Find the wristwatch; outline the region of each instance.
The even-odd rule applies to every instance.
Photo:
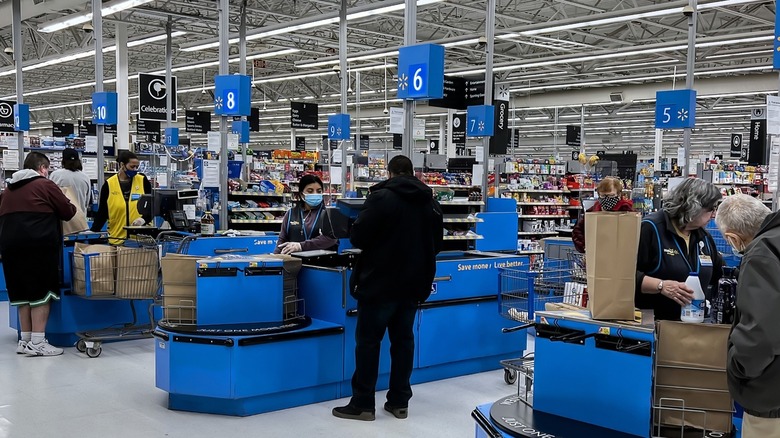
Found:
[[[661,293],[663,290],[664,285],[664,281],[659,281],[659,283],[657,287],[658,292]]]

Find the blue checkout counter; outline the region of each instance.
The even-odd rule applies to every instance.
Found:
[[[83,233],[65,236],[63,244],[63,258],[60,300],[52,302],[49,320],[47,326],[47,338],[52,345],[63,347],[72,347],[80,338],[75,334],[113,327],[117,327],[134,322],[138,325],[150,324],[149,307],[153,304],[152,300],[129,300],[105,298],[99,299],[91,299],[71,294],[71,260],[74,247],[77,242],[86,243],[106,243],[107,233]],[[204,237],[193,236],[182,243],[187,246],[188,253],[209,256],[231,253],[252,254],[264,254],[274,251],[278,237],[275,233],[264,236]],[[14,307],[9,306],[9,326],[20,332],[18,313]],[[179,242],[174,242],[176,246],[166,248],[175,252],[178,248]],[[6,283],[2,281],[3,289]]]
[[[655,327],[636,324],[591,320],[587,311],[540,311],[535,314],[536,324],[532,406],[518,395],[507,396],[492,404],[480,406],[471,414],[476,423],[475,436],[479,438],[508,437],[542,437],[557,438],[584,437],[617,438],[655,437],[659,431],[652,428],[654,357],[656,345]],[[713,438],[731,436],[739,436],[720,431],[689,430],[681,435],[678,428],[671,431],[664,429],[661,436]]]
[[[210,325],[184,326],[161,321],[156,331],[156,386],[169,393],[169,409],[243,416],[350,396],[350,381],[354,368],[356,301],[349,295],[348,286],[355,255],[335,254],[304,258],[298,278],[299,296],[303,301],[305,309],[298,318],[281,322],[233,323],[233,318],[244,318],[244,314],[227,300],[210,306],[222,306],[222,315],[216,315],[213,309],[208,311]],[[500,317],[497,299],[499,286],[498,270],[503,267],[521,268],[528,265],[528,258],[496,253],[459,252],[440,254],[431,298],[420,306],[415,325],[416,353],[412,384],[500,368],[499,360],[519,355],[526,347],[526,333],[503,334],[500,329],[517,325]],[[201,317],[201,287],[233,295],[249,284],[248,275],[257,277],[252,290],[265,295],[271,291],[271,302],[277,302],[280,293],[277,266],[266,260],[225,260],[214,265],[214,259],[198,261],[198,321]],[[387,389],[389,376],[389,342],[384,338],[377,390]],[[218,269],[213,275],[221,275],[219,287],[203,269]],[[258,303],[243,301],[245,306],[258,307]],[[236,268],[236,275],[226,270]]]

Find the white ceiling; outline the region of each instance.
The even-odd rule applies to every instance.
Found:
[[[523,151],[547,153],[554,141],[554,112],[558,106],[558,133],[563,136],[566,124],[578,124],[584,107],[586,140],[594,148],[622,146],[639,150],[653,146],[652,96],[658,90],[684,86],[688,24],[680,10],[686,1],[612,0],[497,0],[495,59],[497,82],[511,86],[516,127],[523,133]],[[699,99],[699,117],[693,140],[696,150],[727,149],[729,132],[748,132],[750,108],[765,101],[765,92],[777,91],[777,74],[771,72],[775,9],[773,0],[699,0],[695,80],[706,88],[698,93],[717,97]],[[252,98],[264,109],[262,132],[253,136],[254,141],[289,143],[289,99],[306,99],[321,104],[321,118],[338,109],[339,80],[331,65],[305,68],[306,63],[335,60],[339,49],[337,23],[248,41],[248,55],[294,49],[298,51],[265,59],[265,67],[253,70],[258,83]],[[110,46],[118,22],[127,23],[131,41],[161,34],[170,16],[174,30],[187,33],[174,39],[174,68],[217,60],[217,50],[182,51],[180,47],[217,38],[217,0],[160,0],[104,18],[104,41]],[[485,67],[485,50],[475,40],[484,34],[486,0],[447,0],[417,8],[418,40],[447,43],[446,73],[463,74]],[[81,118],[81,103],[89,101],[94,81],[94,57],[87,57],[24,72],[25,101],[31,104],[36,127],[50,126],[50,121]],[[78,26],[52,33],[39,32],[42,23],[91,8],[88,2],[69,0],[47,0],[36,6],[29,0],[23,2],[24,62],[28,65],[90,50],[93,37]],[[340,0],[247,0],[248,33],[337,12]],[[384,62],[395,64],[395,55],[390,57],[350,62],[350,69],[380,65],[378,69],[361,72],[362,103],[361,115],[366,118],[361,127],[373,137],[382,138],[387,120],[382,113],[386,83],[390,105],[396,107],[392,66],[385,76]],[[393,50],[403,44],[403,10],[349,21],[348,48],[350,58]],[[179,90],[194,89],[178,96],[180,109],[208,108],[212,97],[201,92],[204,72],[208,82],[217,72],[216,66],[177,71]],[[165,69],[164,40],[129,48],[130,74]],[[0,50],[0,96],[15,95],[15,75],[1,73],[12,68],[12,58]],[[0,46],[11,46],[11,1],[0,2]],[[380,0],[349,0],[350,8],[380,7],[389,4]],[[231,32],[238,32],[240,2],[231,1]],[[114,52],[105,53],[105,78],[114,78]],[[682,135],[670,131],[663,145],[675,150]],[[268,79],[321,72],[314,77],[264,82]],[[428,117],[430,135],[437,135],[439,117]],[[419,113],[440,114],[446,110],[419,105]],[[609,105],[611,92],[622,92],[623,103]],[[230,72],[238,72],[238,63],[232,63]],[[230,52],[237,56],[238,48],[234,44]],[[741,89],[742,96],[727,95]],[[354,73],[349,82],[356,89]],[[131,112],[138,106],[131,98]],[[131,96],[137,86],[131,81]]]

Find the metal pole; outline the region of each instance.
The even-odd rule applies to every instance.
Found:
[[[692,14],[688,16],[688,47],[686,73],[686,89],[693,89],[694,85],[695,51],[695,47],[697,23],[697,0],[689,0],[689,7],[693,10]],[[692,128],[684,128],[684,135],[683,144],[685,152],[685,166],[683,176],[690,175],[691,157],[690,151]]]
[[[414,149],[413,128],[415,111],[416,105],[414,100],[405,100],[403,105],[404,109],[404,124],[402,148],[402,153],[411,159]],[[416,30],[417,24],[417,0],[405,0],[404,43],[406,46],[415,45],[417,42],[417,34]]]
[[[239,57],[240,61],[239,66],[239,75],[247,75],[246,66],[246,16],[247,0],[243,0],[240,9],[239,43]],[[250,144],[246,143],[241,145],[242,161],[242,177],[248,182],[250,173],[249,166],[247,159],[247,150]],[[241,120],[245,121],[249,119],[242,115]]]
[[[777,171],[778,172],[777,179],[777,184],[776,189],[773,195],[772,206],[772,211],[778,211],[778,207],[780,206],[780,162]],[[774,148],[772,142],[776,139],[780,142],[780,138],[774,135],[770,137],[770,156],[769,160],[771,163],[771,154]],[[778,89],[778,94],[780,97],[780,72],[778,75],[779,80]]]
[[[585,126],[585,114],[584,105],[582,105],[581,108],[581,115],[580,126],[581,130],[580,135],[580,152],[582,153],[586,153]]]
[[[496,0],[488,0],[487,5],[485,26],[486,28],[486,37],[487,41],[486,52],[485,87],[485,105],[493,105],[493,65],[494,45]],[[483,155],[482,159],[483,171],[481,187],[482,189],[482,199],[487,200],[488,188],[489,156],[490,137],[483,137]]]
[[[558,134],[559,112],[559,111],[558,107],[554,107],[554,129],[553,136],[554,150],[556,157],[556,159],[559,155],[558,144],[557,145]]]
[[[129,150],[129,140],[130,136],[129,131],[130,125],[129,120],[128,97],[129,94],[128,71],[127,24],[123,22],[115,21],[116,35],[115,43],[116,45],[116,89],[118,97],[117,120],[117,133],[116,150]]]
[[[103,92],[103,32],[102,7],[102,1],[98,0],[92,0],[92,7],[95,47],[95,92]],[[97,155],[98,179],[97,183],[98,187],[102,187],[105,178],[104,171],[105,167],[104,162],[104,138],[104,125],[96,125],[97,145]]]
[[[348,0],[341,0],[339,22],[339,61],[341,78],[341,114],[347,114],[347,99],[349,75],[347,67],[347,18]],[[341,155],[341,191],[342,196],[346,196],[346,171],[347,141],[340,141]]]
[[[360,71],[355,73],[356,83],[355,87],[356,99],[356,109],[355,113],[356,131],[356,144],[355,146],[356,150],[360,150],[361,123],[361,114],[360,110],[361,102],[361,86],[360,81],[361,75]]]
[[[23,57],[21,17],[21,5],[20,0],[13,0],[12,7],[13,20],[12,25],[13,38],[12,36],[13,54],[16,70],[16,97],[18,105],[23,103],[23,74],[22,69]],[[18,161],[18,168],[22,170],[25,158],[24,149],[24,132],[17,132],[17,139]]]
[[[173,102],[172,69],[172,19],[170,15],[166,24],[166,101],[166,128],[172,128],[172,113],[175,109],[172,102]],[[170,165],[168,165],[163,173],[167,176],[167,187],[173,187],[172,180],[173,180],[173,176],[170,171]],[[157,156],[157,165],[155,169],[159,168],[162,161],[155,150],[155,156]]]
[[[229,228],[228,223],[228,212],[227,208],[228,190],[228,159],[227,136],[227,116],[221,116],[219,125],[220,133],[220,198],[219,221],[221,230],[226,230]],[[229,0],[219,0],[219,75],[225,75],[229,74],[228,56],[229,54],[229,37],[230,33],[229,22]]]

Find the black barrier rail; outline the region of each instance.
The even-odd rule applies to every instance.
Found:
[[[489,438],[502,438],[502,434],[491,424],[489,420],[482,412],[477,409],[474,409],[471,414],[472,417],[480,428],[487,434]]]
[[[344,332],[344,328],[340,326],[336,327],[324,328],[306,331],[294,331],[269,335],[252,337],[240,339],[237,344],[240,346],[249,346],[281,341],[286,341],[341,334]]]
[[[312,322],[311,317],[303,316],[289,321],[283,321],[263,323],[241,324],[215,325],[178,324],[165,320],[159,321],[158,326],[160,329],[175,335],[198,336],[219,336],[224,337],[231,336],[235,337],[244,336],[253,336],[268,335],[298,330],[310,326]]]
[[[177,342],[208,345],[232,347],[235,344],[232,338],[212,338],[184,336],[174,336],[172,341]]]
[[[213,268],[198,268],[197,273],[198,277],[233,277],[237,276],[238,269],[234,267],[217,267]]]

